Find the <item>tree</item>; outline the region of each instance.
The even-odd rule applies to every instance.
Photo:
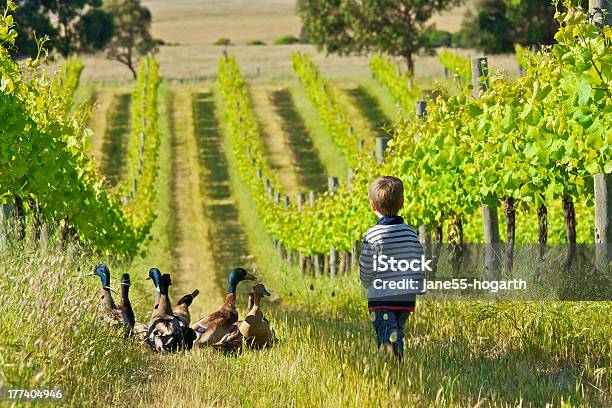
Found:
[[[103,49],[113,35],[113,24],[107,25],[110,20],[109,15],[100,8],[102,0],[16,0],[17,9],[14,14],[18,33],[16,45],[17,54],[23,56],[34,56],[38,49],[37,39],[48,36],[50,40],[45,43],[45,47],[49,52],[58,51],[65,57],[77,51],[92,52]],[[104,30],[98,30],[95,36],[91,35],[94,28],[104,26]],[[5,5],[6,0],[1,0],[0,4]]]
[[[524,46],[539,45],[549,45],[554,44],[554,36],[557,31],[557,25],[551,23],[554,19],[556,8],[551,0],[534,1],[530,0],[477,0],[473,10],[467,10],[461,30],[457,37],[461,46],[478,48],[486,53],[493,53],[512,52],[515,42]],[[588,0],[576,0],[585,10],[588,6]]]
[[[512,24],[508,18],[505,0],[478,0],[476,4],[476,12],[473,14],[469,14],[466,25],[469,33],[466,37],[471,40],[473,46],[488,54],[495,54],[513,51],[513,39]],[[549,22],[553,19],[551,15]]]
[[[297,10],[302,20],[304,34],[310,42],[326,52],[344,55],[369,51],[379,51],[404,58],[408,71],[414,72],[414,55],[424,49],[430,51],[430,39],[434,26],[428,22],[433,15],[449,8],[462,4],[465,0],[297,0]]]
[[[140,4],[140,0],[108,0],[104,2],[104,7],[113,17],[115,29],[115,34],[108,46],[107,53],[107,57],[118,61],[124,64],[129,68],[135,80],[138,77],[135,68],[139,56],[146,54],[155,48],[156,44],[150,33],[150,29],[152,18],[150,11],[145,7]]]

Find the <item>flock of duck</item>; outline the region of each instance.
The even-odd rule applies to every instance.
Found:
[[[110,324],[124,326],[128,334],[147,344],[154,352],[163,353],[198,347],[210,347],[228,353],[239,353],[245,345],[252,348],[260,348],[272,345],[277,341],[274,331],[260,309],[261,298],[271,295],[262,283],[254,284],[250,291],[248,300],[247,313],[244,320],[239,321],[236,306],[236,288],[241,281],[248,280],[255,281],[255,277],[242,268],[236,268],[230,272],[227,283],[227,295],[224,303],[220,309],[192,323],[189,308],[200,292],[197,290],[180,298],[173,308],[169,294],[171,279],[169,274],[163,274],[156,268],[151,268],[147,278],[153,282],[156,292],[155,302],[148,325],[137,323],[129,298],[130,276],[126,273],[121,276],[121,303],[118,307],[112,297],[111,291],[117,293],[111,286],[109,268],[103,264],[97,264],[91,275],[100,277],[102,285],[102,302],[105,311],[102,319]]]

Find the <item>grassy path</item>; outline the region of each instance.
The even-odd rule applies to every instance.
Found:
[[[93,112],[87,124],[88,128],[92,130],[93,134],[90,140],[90,146],[89,153],[94,159],[98,165],[99,169],[103,165],[105,158],[103,148],[107,124],[108,114],[111,104],[113,101],[114,92],[112,88],[104,87],[96,87],[93,91],[93,95],[92,99],[93,103]]]
[[[319,118],[317,110],[310,102],[302,85],[297,82],[292,82],[288,87],[294,103],[295,109],[303,120],[306,128],[311,138],[312,144],[318,153],[318,157],[324,168],[327,175],[339,177],[341,183],[346,181],[348,165],[346,158],[340,148],[337,147],[330,136],[325,129]]]
[[[281,88],[273,91],[270,96],[270,101],[273,105],[276,113],[281,119],[281,126],[286,136],[286,142],[291,152],[295,171],[299,180],[299,185],[309,190],[320,191],[326,188],[326,175],[324,167],[315,148],[304,121],[296,109],[292,95],[286,88]]]
[[[265,84],[255,84],[250,86],[250,94],[253,108],[264,144],[266,156],[271,169],[276,172],[279,181],[286,194],[291,197],[295,197],[299,193],[300,181],[294,165],[294,156],[291,148],[288,142],[289,135],[280,118],[271,103],[270,99],[272,94],[277,91],[277,87]]]
[[[233,197],[230,189],[227,159],[223,150],[221,134],[212,92],[208,92],[193,94],[193,105],[195,132],[198,148],[200,163],[204,170],[202,179],[204,194],[204,200],[202,204],[210,222],[207,238],[211,246],[211,257],[213,261],[217,285],[224,290],[228,272],[238,266],[248,266],[252,259],[248,255],[248,250],[244,233],[241,227],[235,200],[240,197]]]
[[[174,287],[174,296],[178,297],[197,288],[212,302],[222,302],[216,280],[209,278],[216,275],[211,259],[213,252],[209,242],[209,227],[211,223],[204,210],[205,198],[201,179],[203,171],[200,162],[194,124],[191,93],[191,89],[175,89],[171,103],[172,165],[172,194],[169,198],[176,225],[173,252],[173,258],[175,262]],[[197,315],[205,313],[204,305],[200,302],[195,303],[192,311]]]
[[[114,96],[111,104],[107,112],[108,116],[104,137],[104,141],[102,146],[103,160],[100,167],[111,186],[117,185],[120,180],[126,165],[126,154],[131,126],[131,95],[128,93],[119,93]]]
[[[374,137],[386,136],[390,136],[390,132],[386,131],[392,125],[392,121],[383,111],[375,97],[362,85],[358,85],[358,86],[345,89],[345,93],[347,94],[358,111],[371,125],[371,131]]]

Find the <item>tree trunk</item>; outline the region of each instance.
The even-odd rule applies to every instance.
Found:
[[[133,76],[133,79],[136,80],[137,78],[137,72],[133,66],[133,63],[131,61],[126,64],[130,70]]]
[[[38,203],[35,199],[31,198],[29,201],[29,206],[30,212],[32,216],[32,228],[30,240],[31,244],[36,245],[40,239],[41,233],[41,226],[42,226],[40,210]]]
[[[68,220],[64,220],[60,226],[59,229],[58,233],[59,237],[59,247],[60,251],[63,251],[67,249],[68,243],[71,239],[71,235],[72,231],[70,226]]]
[[[572,199],[569,197],[563,197],[562,202],[562,206],[564,215],[564,219],[566,228],[566,234],[568,246],[568,250],[565,268],[569,269],[574,261],[576,249],[576,222],[574,205]]]
[[[450,246],[450,260],[452,268],[455,272],[459,271],[462,262],[463,252],[463,231],[462,222],[460,218],[456,216],[454,212],[450,210],[449,215],[448,238]]]
[[[409,71],[410,76],[413,76],[414,74],[414,62],[412,53],[408,53],[404,56],[405,60],[408,73]]]
[[[21,241],[25,239],[26,232],[25,213],[23,202],[22,198],[18,195],[14,195],[13,217],[15,220],[15,241]]]
[[[504,208],[506,219],[507,246],[506,255],[506,271],[512,271],[513,265],[513,259],[515,240],[515,212],[514,199],[511,197],[507,197],[504,203]]]
[[[545,204],[543,204],[537,208],[538,224],[538,231],[539,253],[539,260],[542,261],[544,257],[547,240],[548,231],[547,212],[547,208]]]
[[[434,277],[437,271],[437,267],[439,260],[442,245],[443,241],[443,233],[441,225],[437,224],[433,226],[434,242],[432,250],[432,278]]]
[[[497,206],[490,207],[483,203],[481,207],[483,222],[483,227],[485,250],[485,257],[484,264],[487,275],[491,279],[496,276],[500,266],[499,260],[500,256],[498,248],[500,243]]]

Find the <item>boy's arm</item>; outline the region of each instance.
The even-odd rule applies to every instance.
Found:
[[[360,258],[359,262],[360,268],[360,278],[362,286],[367,289],[370,287],[372,281],[374,276],[373,263],[372,259],[373,253],[371,245],[367,241],[365,237],[364,238],[361,248]]]

